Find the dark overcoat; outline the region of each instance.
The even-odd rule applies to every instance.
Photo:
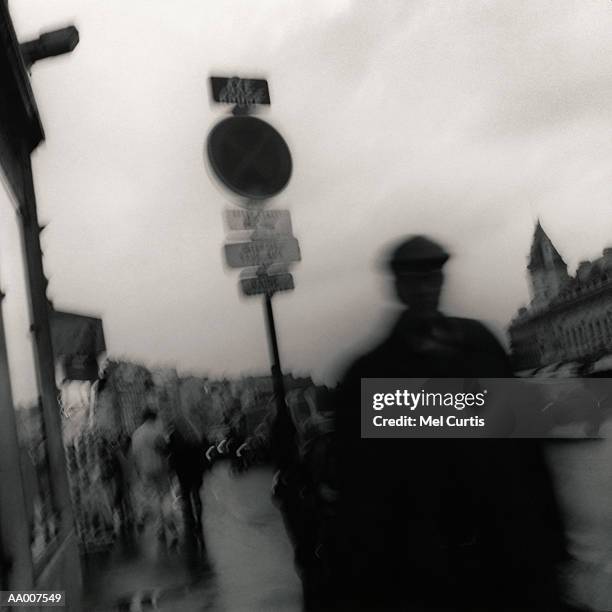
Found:
[[[336,394],[336,432],[334,445],[339,501],[333,539],[326,548],[333,561],[333,605],[335,609],[481,610],[556,610],[559,599],[555,569],[565,555],[564,533],[554,491],[540,441],[523,439],[361,439],[360,431],[360,403],[361,377],[413,378],[497,378],[513,376],[506,353],[494,336],[478,321],[440,316],[430,322],[415,320],[406,312],[381,344],[355,361],[347,372]]]

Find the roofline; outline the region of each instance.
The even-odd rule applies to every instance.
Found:
[[[595,287],[590,291],[574,296],[569,296],[564,299],[549,304],[546,308],[532,312],[527,311],[524,315],[517,315],[511,322],[507,329],[517,328],[552,315],[556,315],[577,305],[591,300],[612,292],[612,282],[608,281]]]

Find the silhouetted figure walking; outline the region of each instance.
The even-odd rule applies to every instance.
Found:
[[[208,461],[205,454],[209,444],[194,429],[185,423],[176,425],[169,437],[169,455],[170,465],[176,474],[180,486],[183,517],[187,538],[194,538],[200,548],[204,548],[202,517],[203,508],[200,493],[203,482],[203,475],[208,466]]]
[[[126,544],[130,538],[134,521],[133,516],[132,500],[130,492],[130,469],[128,457],[131,442],[129,436],[122,434],[117,438],[110,440],[103,439],[100,446],[100,452],[101,478],[109,490],[112,508],[117,512],[121,535]]]
[[[362,439],[360,429],[360,400],[361,378],[499,378],[513,376],[507,356],[493,335],[478,321],[444,316],[438,308],[443,281],[442,267],[450,255],[441,247],[423,236],[404,240],[392,252],[389,261],[397,295],[405,308],[386,340],[350,365],[336,396],[336,433],[334,445],[339,500],[333,533],[324,546],[322,554],[330,559],[329,592],[322,591],[318,609],[328,605],[331,609],[412,610],[560,610],[555,564],[562,560],[565,550],[561,521],[549,474],[537,440],[485,439]]]

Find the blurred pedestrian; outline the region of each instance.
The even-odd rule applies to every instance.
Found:
[[[327,559],[321,555],[322,547],[334,525],[332,520],[335,498],[333,460],[333,454],[330,450],[334,425],[329,402],[329,390],[311,385],[306,388],[293,389],[285,395],[285,419],[279,419],[276,411],[270,412],[248,445],[255,450],[263,444],[267,444],[278,468],[273,481],[273,497],[282,514],[286,529],[294,548],[295,566],[302,581],[305,610],[317,610],[323,602],[327,577],[331,574]]]
[[[134,521],[133,512],[132,497],[130,489],[132,467],[129,461],[129,453],[131,442],[130,437],[125,433],[121,433],[117,439],[112,442],[112,458],[111,462],[114,472],[114,505],[119,517],[120,526],[123,538],[127,540],[131,534]]]
[[[246,465],[243,459],[237,455],[237,451],[246,441],[248,434],[246,417],[243,411],[240,399],[229,384],[224,389],[222,394],[223,412],[223,422],[224,438],[217,447],[221,454],[229,457],[231,462],[231,468],[234,473],[240,472],[244,470]]]
[[[201,491],[204,473],[209,466],[206,454],[209,445],[203,434],[194,427],[184,415],[177,415],[170,434],[168,447],[170,464],[171,469],[175,472],[180,486],[181,502],[186,538],[193,538],[200,548],[204,548],[204,541],[202,523],[202,510]]]
[[[501,378],[513,376],[509,361],[501,345],[482,324],[474,320],[446,316],[438,310],[443,281],[443,267],[449,256],[445,249],[426,237],[416,236],[403,241],[392,250],[388,263],[403,310],[388,336],[378,346],[356,360],[347,371],[335,398],[336,428],[333,451],[336,460],[338,501],[334,529],[320,554],[330,559],[331,574],[315,609],[322,609],[321,600],[332,609],[429,610],[558,610],[561,602],[555,569],[565,552],[561,521],[549,474],[538,441],[501,439],[361,439],[361,378]]]
[[[166,541],[166,529],[170,532],[172,540],[176,540],[176,527],[171,517],[170,480],[168,461],[168,442],[161,423],[156,411],[148,406],[143,412],[142,423],[133,433],[131,443],[131,451],[135,469],[139,479],[141,492],[139,530],[144,529],[147,518],[151,515],[156,522],[158,537],[162,540]]]

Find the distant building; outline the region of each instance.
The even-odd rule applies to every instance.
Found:
[[[141,364],[109,359],[105,365],[103,378],[96,386],[95,415],[94,419],[98,431],[111,438],[124,434],[131,435],[141,422],[143,409],[152,403],[157,409],[164,423],[171,423],[179,410],[193,425],[212,439],[223,438],[224,418],[228,409],[226,393],[237,399],[246,418],[248,431],[252,432],[275,406],[272,377],[268,375],[215,380],[204,376],[191,376],[179,377],[174,368],[154,368],[150,370]],[[313,385],[311,377],[296,377],[289,373],[284,376],[285,390],[305,389]]]
[[[266,417],[271,410],[275,410],[276,405],[274,402],[274,385],[272,377],[268,374],[263,376],[251,376],[245,377],[238,382],[238,388],[242,409],[245,414],[247,421],[247,429],[251,434],[255,429]],[[297,389],[305,389],[313,385],[312,377],[295,377],[291,372],[283,376],[285,391],[288,392]]]
[[[152,373],[145,367],[139,364],[118,360],[109,360],[106,365],[103,378],[97,385],[95,413],[95,421],[98,428],[104,435],[112,438],[122,434],[131,435],[141,422],[141,415],[152,395],[154,386]]]
[[[585,373],[612,369],[612,248],[604,248],[602,257],[592,261],[584,261],[580,263],[574,277],[568,274],[567,265],[538,221],[535,230],[527,267],[532,298],[528,307],[521,307],[508,328],[513,361],[516,371],[548,367],[554,370],[571,363]]]

